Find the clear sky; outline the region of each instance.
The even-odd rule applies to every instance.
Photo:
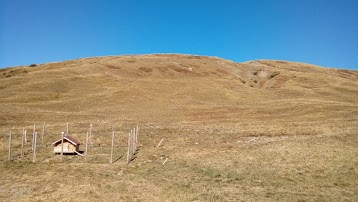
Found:
[[[0,0],[0,68],[10,66],[25,65],[67,60],[84,57],[129,54],[168,53],[179,53],[216,56],[239,62],[258,59],[273,59],[304,62],[327,67],[338,67],[352,69],[358,69],[358,0],[214,0],[101,0]]]

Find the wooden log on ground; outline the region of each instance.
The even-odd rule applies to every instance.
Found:
[[[164,140],[164,139],[163,137],[159,143],[158,143],[157,147],[159,147],[162,143]]]

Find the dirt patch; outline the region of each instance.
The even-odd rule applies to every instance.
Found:
[[[277,77],[274,82],[271,88],[280,88],[284,86],[285,84],[289,79],[289,78],[282,76],[281,77]]]
[[[219,75],[226,76],[230,74],[226,71],[221,69],[216,70],[217,73],[219,73]]]
[[[107,64],[104,66],[110,69],[121,69],[121,67],[113,65]]]
[[[149,73],[153,71],[151,68],[145,67],[141,67],[138,69],[144,72]]]

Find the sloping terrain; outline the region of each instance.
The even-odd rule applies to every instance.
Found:
[[[108,120],[116,123],[128,120],[140,123],[188,124],[202,122],[201,126],[218,124],[223,126],[243,123],[260,122],[266,126],[274,125],[299,124],[319,122],[320,125],[339,124],[353,125],[357,121],[358,75],[357,71],[326,69],[310,65],[280,61],[253,61],[239,64],[217,58],[185,55],[144,55],[140,56],[127,56],[92,58],[39,65],[35,67],[18,67],[1,70],[0,94],[2,127],[16,127],[43,121],[55,123]]]
[[[188,55],[158,54],[150,55],[101,57],[80,59],[62,62],[0,69],[0,133],[1,147],[0,200],[55,200],[62,197],[64,201],[72,199],[65,192],[70,190],[84,200],[95,200],[190,201],[220,201],[251,200],[255,201],[300,200],[357,200],[358,138],[358,71],[324,68],[307,64],[269,60],[261,60],[238,63],[218,58]],[[83,143],[89,124],[93,124],[95,137],[92,153],[92,163],[83,164],[83,158],[76,156],[67,157],[63,164],[51,152],[51,143],[59,138],[60,132],[65,130],[66,121],[70,124],[70,134]],[[39,150],[40,162],[31,165],[31,153],[28,149],[24,159],[19,157],[20,137],[22,128],[32,131],[33,124],[37,124],[40,132],[43,122],[47,122],[45,141]],[[131,167],[126,166],[124,158],[128,131],[137,123],[140,127],[140,139],[141,147]],[[113,164],[107,164],[112,125],[117,132],[116,142],[119,160]],[[13,162],[7,162],[7,133],[13,131]],[[56,177],[67,178],[67,183],[57,181]],[[160,148],[155,147],[163,137],[164,141]],[[166,158],[170,159],[166,164],[162,164]],[[36,178],[39,173],[44,173],[42,177]],[[57,186],[48,188],[52,182]]]

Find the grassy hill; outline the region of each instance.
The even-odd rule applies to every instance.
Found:
[[[171,201],[234,201],[239,200],[266,201],[357,200],[358,191],[358,150],[358,71],[324,68],[307,64],[282,61],[261,60],[238,63],[218,58],[188,55],[157,55],[115,56],[80,59],[55,63],[40,64],[35,67],[25,66],[0,69],[0,137],[1,143],[0,199],[12,201],[25,200],[78,200]],[[93,124],[94,139],[88,163],[84,164],[81,156],[66,156],[63,164],[52,152],[51,143],[58,139],[61,131],[65,131],[66,123],[70,124],[70,134],[83,143],[90,124]],[[42,123],[46,121],[46,132],[44,144],[39,147],[38,155],[41,160],[35,164],[31,164],[31,147],[28,141],[24,159],[19,157],[20,137],[23,127],[31,133],[34,123],[41,132]],[[138,123],[140,127],[140,150],[130,166],[125,163],[125,156],[128,131]],[[116,131],[116,163],[108,164],[110,138],[112,125]],[[10,130],[14,132],[13,149],[13,162],[7,162],[7,135]],[[157,148],[157,144],[163,138],[163,144]]]

